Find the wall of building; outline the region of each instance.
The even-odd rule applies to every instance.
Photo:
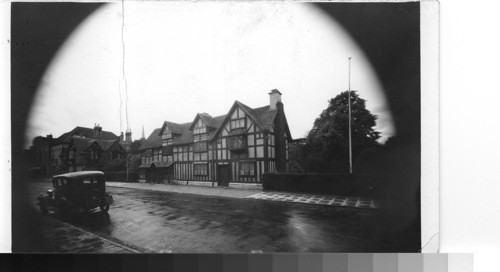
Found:
[[[277,171],[276,158],[276,139],[274,130],[263,130],[251,120],[241,108],[237,107],[229,113],[228,122],[222,127],[218,137],[212,141],[207,141],[208,136],[214,128],[207,127],[199,117],[195,122],[193,132],[193,143],[189,144],[172,146],[168,154],[163,154],[162,150],[166,150],[166,138],[163,142],[163,147],[156,148],[143,151],[142,164],[148,165],[155,161],[174,162],[174,179],[178,182],[190,183],[191,181],[212,183],[218,181],[218,166],[229,165],[231,172],[230,183],[261,183],[261,175],[266,172],[273,172]],[[282,141],[281,147],[281,156],[288,161],[288,146],[286,134],[278,138]],[[284,125],[279,132],[284,133]],[[235,135],[235,131],[242,133]]]

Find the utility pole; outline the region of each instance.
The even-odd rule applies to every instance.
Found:
[[[351,57],[348,58],[349,62],[349,70],[348,97],[348,106],[349,114],[348,112],[349,126],[349,173],[352,174],[352,144],[351,125],[351,89],[350,85],[351,73]]]

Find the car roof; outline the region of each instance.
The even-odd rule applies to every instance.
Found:
[[[53,178],[76,178],[88,176],[103,176],[104,174],[103,172],[99,171],[78,171],[80,172],[75,172],[67,173],[59,175],[54,176]]]

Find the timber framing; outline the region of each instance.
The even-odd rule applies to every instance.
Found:
[[[182,124],[166,121],[148,137],[142,149],[141,178],[152,182],[177,182],[183,184],[195,184],[206,183],[212,186],[226,186],[232,183],[261,183],[262,174],[268,172],[288,172],[288,142],[292,139],[281,101],[281,93],[274,89],[271,93],[270,105],[256,108],[252,108],[236,100],[226,114],[214,117],[206,113],[197,113],[192,122]],[[161,175],[157,174],[162,168],[156,166],[156,162],[167,163]]]

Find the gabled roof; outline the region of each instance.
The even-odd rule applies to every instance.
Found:
[[[108,151],[114,144],[118,143],[118,146],[124,151],[126,150],[119,144],[119,140],[118,139],[116,140],[95,140],[103,150],[104,151]]]
[[[213,117],[205,113],[198,113],[192,122],[181,124],[165,121],[162,128],[155,130],[152,135],[150,135],[141,148],[141,150],[159,147],[162,145],[161,134],[167,125],[173,133],[182,131],[179,136],[174,139],[171,145],[181,145],[193,143],[193,129],[199,118],[209,127],[214,129],[208,132],[207,140],[212,140],[219,134],[223,127],[231,117],[231,113],[239,106],[253,122],[263,130],[271,130],[274,126],[274,122],[278,111],[277,109],[271,110],[269,105],[256,108],[252,108],[236,100],[227,114]],[[291,139],[291,136],[287,122],[285,117],[284,117],[287,136]],[[241,132],[232,132],[235,133],[243,133]]]
[[[252,113],[258,121],[262,128],[265,129],[269,129],[273,127],[275,118],[277,113],[277,110],[273,110],[271,111],[269,110],[270,106],[266,106],[262,107],[256,108],[252,110]]]
[[[59,137],[58,136],[57,140],[62,142],[66,142],[70,141],[73,136],[82,136],[86,138],[95,139],[97,139],[94,135],[94,129],[90,128],[81,127],[77,126],[72,130],[68,132],[63,134]],[[99,139],[110,140],[114,140],[119,138],[118,136],[111,132],[105,131],[101,131],[101,135]]]
[[[174,139],[172,145],[179,145],[188,144],[192,142],[193,142],[193,131],[191,130],[186,130],[183,134]]]
[[[266,106],[254,109],[236,100],[233,105],[225,116],[224,120],[222,121],[220,125],[210,138],[212,138],[219,134],[223,127],[222,125],[228,122],[231,117],[231,113],[239,106],[250,118],[254,123],[262,129],[268,129],[272,127],[274,120],[275,115],[276,117],[277,110],[269,111],[269,106]]]
[[[221,118],[221,116],[213,117],[210,115],[206,113],[198,113],[195,117],[195,118],[190,124],[190,125],[189,129],[192,130],[196,124],[198,118],[201,118],[204,123],[205,123],[207,127],[216,128],[218,128],[220,125],[225,116]]]
[[[146,140],[144,140],[139,150],[144,150],[161,147],[162,145],[162,139],[159,133],[159,131],[162,129],[160,128],[156,128],[149,136]]]
[[[273,128],[276,115],[279,112],[276,110],[270,110],[270,106],[269,105],[253,109],[247,106],[242,103],[237,101],[237,102],[245,108],[247,112],[251,113],[251,117],[252,116],[257,120],[261,127],[262,128],[268,130],[272,128]],[[285,125],[287,135],[290,141],[292,139],[288,124],[286,119],[286,115],[284,115]]]
[[[120,143],[119,141],[119,144],[121,147],[125,152],[129,152],[131,147],[131,144],[129,142],[125,141],[121,141]]]
[[[77,152],[83,152],[89,148],[95,141],[96,140],[80,137],[75,137],[75,136],[70,139],[70,143],[71,141]]]
[[[188,123],[180,124],[168,121],[164,121],[163,125],[160,130],[159,133],[159,135],[161,135],[167,126],[169,128],[171,132],[176,134],[180,134],[184,133],[187,128],[192,124],[190,123]]]

